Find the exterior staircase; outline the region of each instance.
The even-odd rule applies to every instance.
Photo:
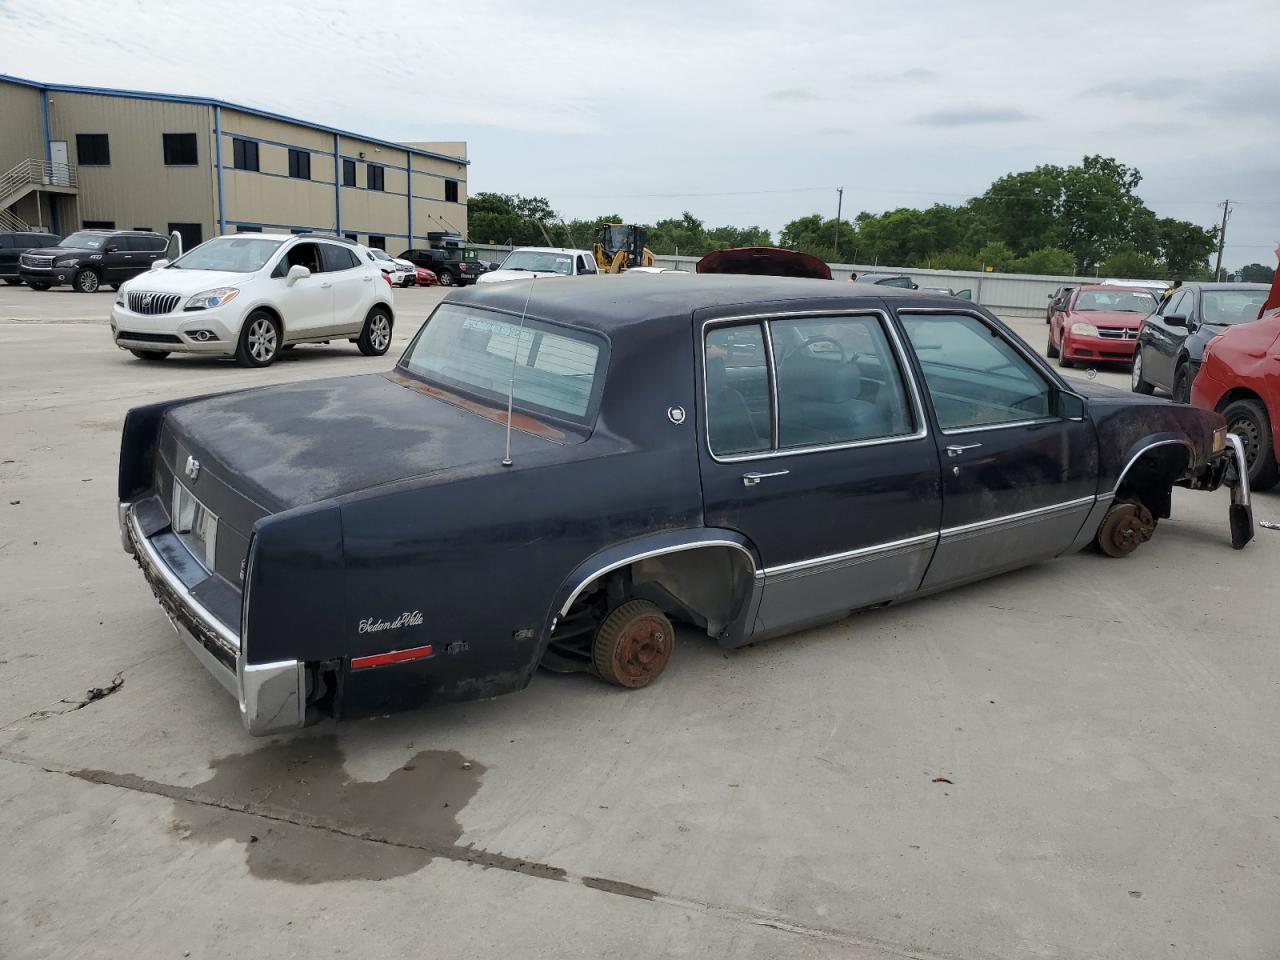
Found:
[[[11,208],[30,193],[37,192],[68,194],[78,194],[79,190],[76,168],[71,164],[55,163],[31,158],[19,162],[0,176],[0,231],[28,231],[33,227],[16,215]]]

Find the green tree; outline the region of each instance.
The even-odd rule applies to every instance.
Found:
[[[975,271],[982,269],[982,263],[973,255],[957,251],[946,251],[932,256],[928,265],[932,269],[942,270]]]
[[[1251,263],[1241,268],[1242,279],[1246,282],[1253,282],[1270,283],[1274,280],[1275,269],[1258,263]]]
[[[865,258],[865,254],[859,250],[858,233],[853,224],[842,218],[838,225],[835,218],[825,218],[820,214],[815,213],[792,221],[784,226],[779,238],[779,245],[812,254],[831,263],[840,260],[848,262],[859,256]],[[839,229],[839,252],[837,256],[835,240]]]
[[[481,243],[524,245],[536,245],[546,243],[548,236],[545,232],[559,218],[545,198],[484,192],[471,195],[468,202],[468,234],[473,241]]]
[[[707,235],[713,249],[758,246],[768,246],[772,244],[771,234],[768,230],[757,226],[753,226],[740,228],[731,226],[722,226],[708,230]]]
[[[996,272],[1005,272],[1016,259],[1013,251],[1005,244],[999,241],[992,241],[983,245],[976,253],[976,258],[982,265],[984,269],[990,267]]]
[[[649,248],[658,254],[700,256],[712,249],[704,224],[689,211],[685,211],[680,218],[672,218],[661,220],[648,229]]]
[[[1208,271],[1208,259],[1216,245],[1216,232],[1189,222],[1170,218],[1161,218],[1156,221],[1157,253],[1170,276],[1189,279],[1194,276]]]
[[[1099,266],[1099,272],[1108,277],[1119,279],[1162,279],[1165,275],[1165,270],[1153,257],[1140,251],[1129,248],[1115,251],[1104,259]]]
[[[982,218],[988,238],[1003,242],[1018,254],[1025,254],[1035,249],[1061,245],[1066,235],[1061,216],[1066,170],[1056,165],[1041,165],[1030,171],[1009,174],[994,181],[984,194],[971,202],[970,206],[976,216]]]
[[[1075,276],[1075,259],[1069,251],[1054,247],[1046,247],[1033,251],[1025,256],[1014,261],[1009,268],[1011,272],[1020,273],[1063,276]]]

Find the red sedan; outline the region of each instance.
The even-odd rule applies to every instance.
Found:
[[[431,270],[417,265],[416,270],[416,284],[419,286],[427,286],[438,285],[439,281],[438,276]]]
[[[1157,309],[1158,301],[1150,289],[1107,285],[1084,285],[1073,290],[1052,314],[1046,352],[1048,357],[1057,358],[1061,367],[1072,367],[1077,362],[1105,362],[1128,363],[1132,361],[1136,341],[1143,319]]]
[[[1280,465],[1277,461],[1277,451],[1280,447],[1280,311],[1272,311],[1257,321],[1230,327],[1207,343],[1202,364],[1191,388],[1192,405],[1220,412],[1226,419],[1229,431],[1239,436],[1244,443],[1251,487],[1265,490],[1280,481]]]

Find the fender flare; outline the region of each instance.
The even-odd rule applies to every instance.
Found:
[[[1188,453],[1188,468],[1196,465],[1197,455],[1195,447],[1188,435],[1175,433],[1161,433],[1146,436],[1134,442],[1126,452],[1125,463],[1108,495],[1115,496],[1132,467],[1149,451],[1166,446],[1179,445],[1185,447]]]

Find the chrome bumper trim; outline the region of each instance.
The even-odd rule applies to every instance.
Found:
[[[1231,486],[1231,498],[1233,504],[1251,508],[1251,497],[1245,448],[1242,438],[1235,434],[1227,433],[1226,439],[1235,459],[1237,482]]]
[[[129,510],[131,505],[127,502],[120,502],[118,505],[118,512],[117,516],[120,535],[123,549],[126,554],[132,555],[136,552],[134,546],[129,534],[128,524],[129,522]]]

